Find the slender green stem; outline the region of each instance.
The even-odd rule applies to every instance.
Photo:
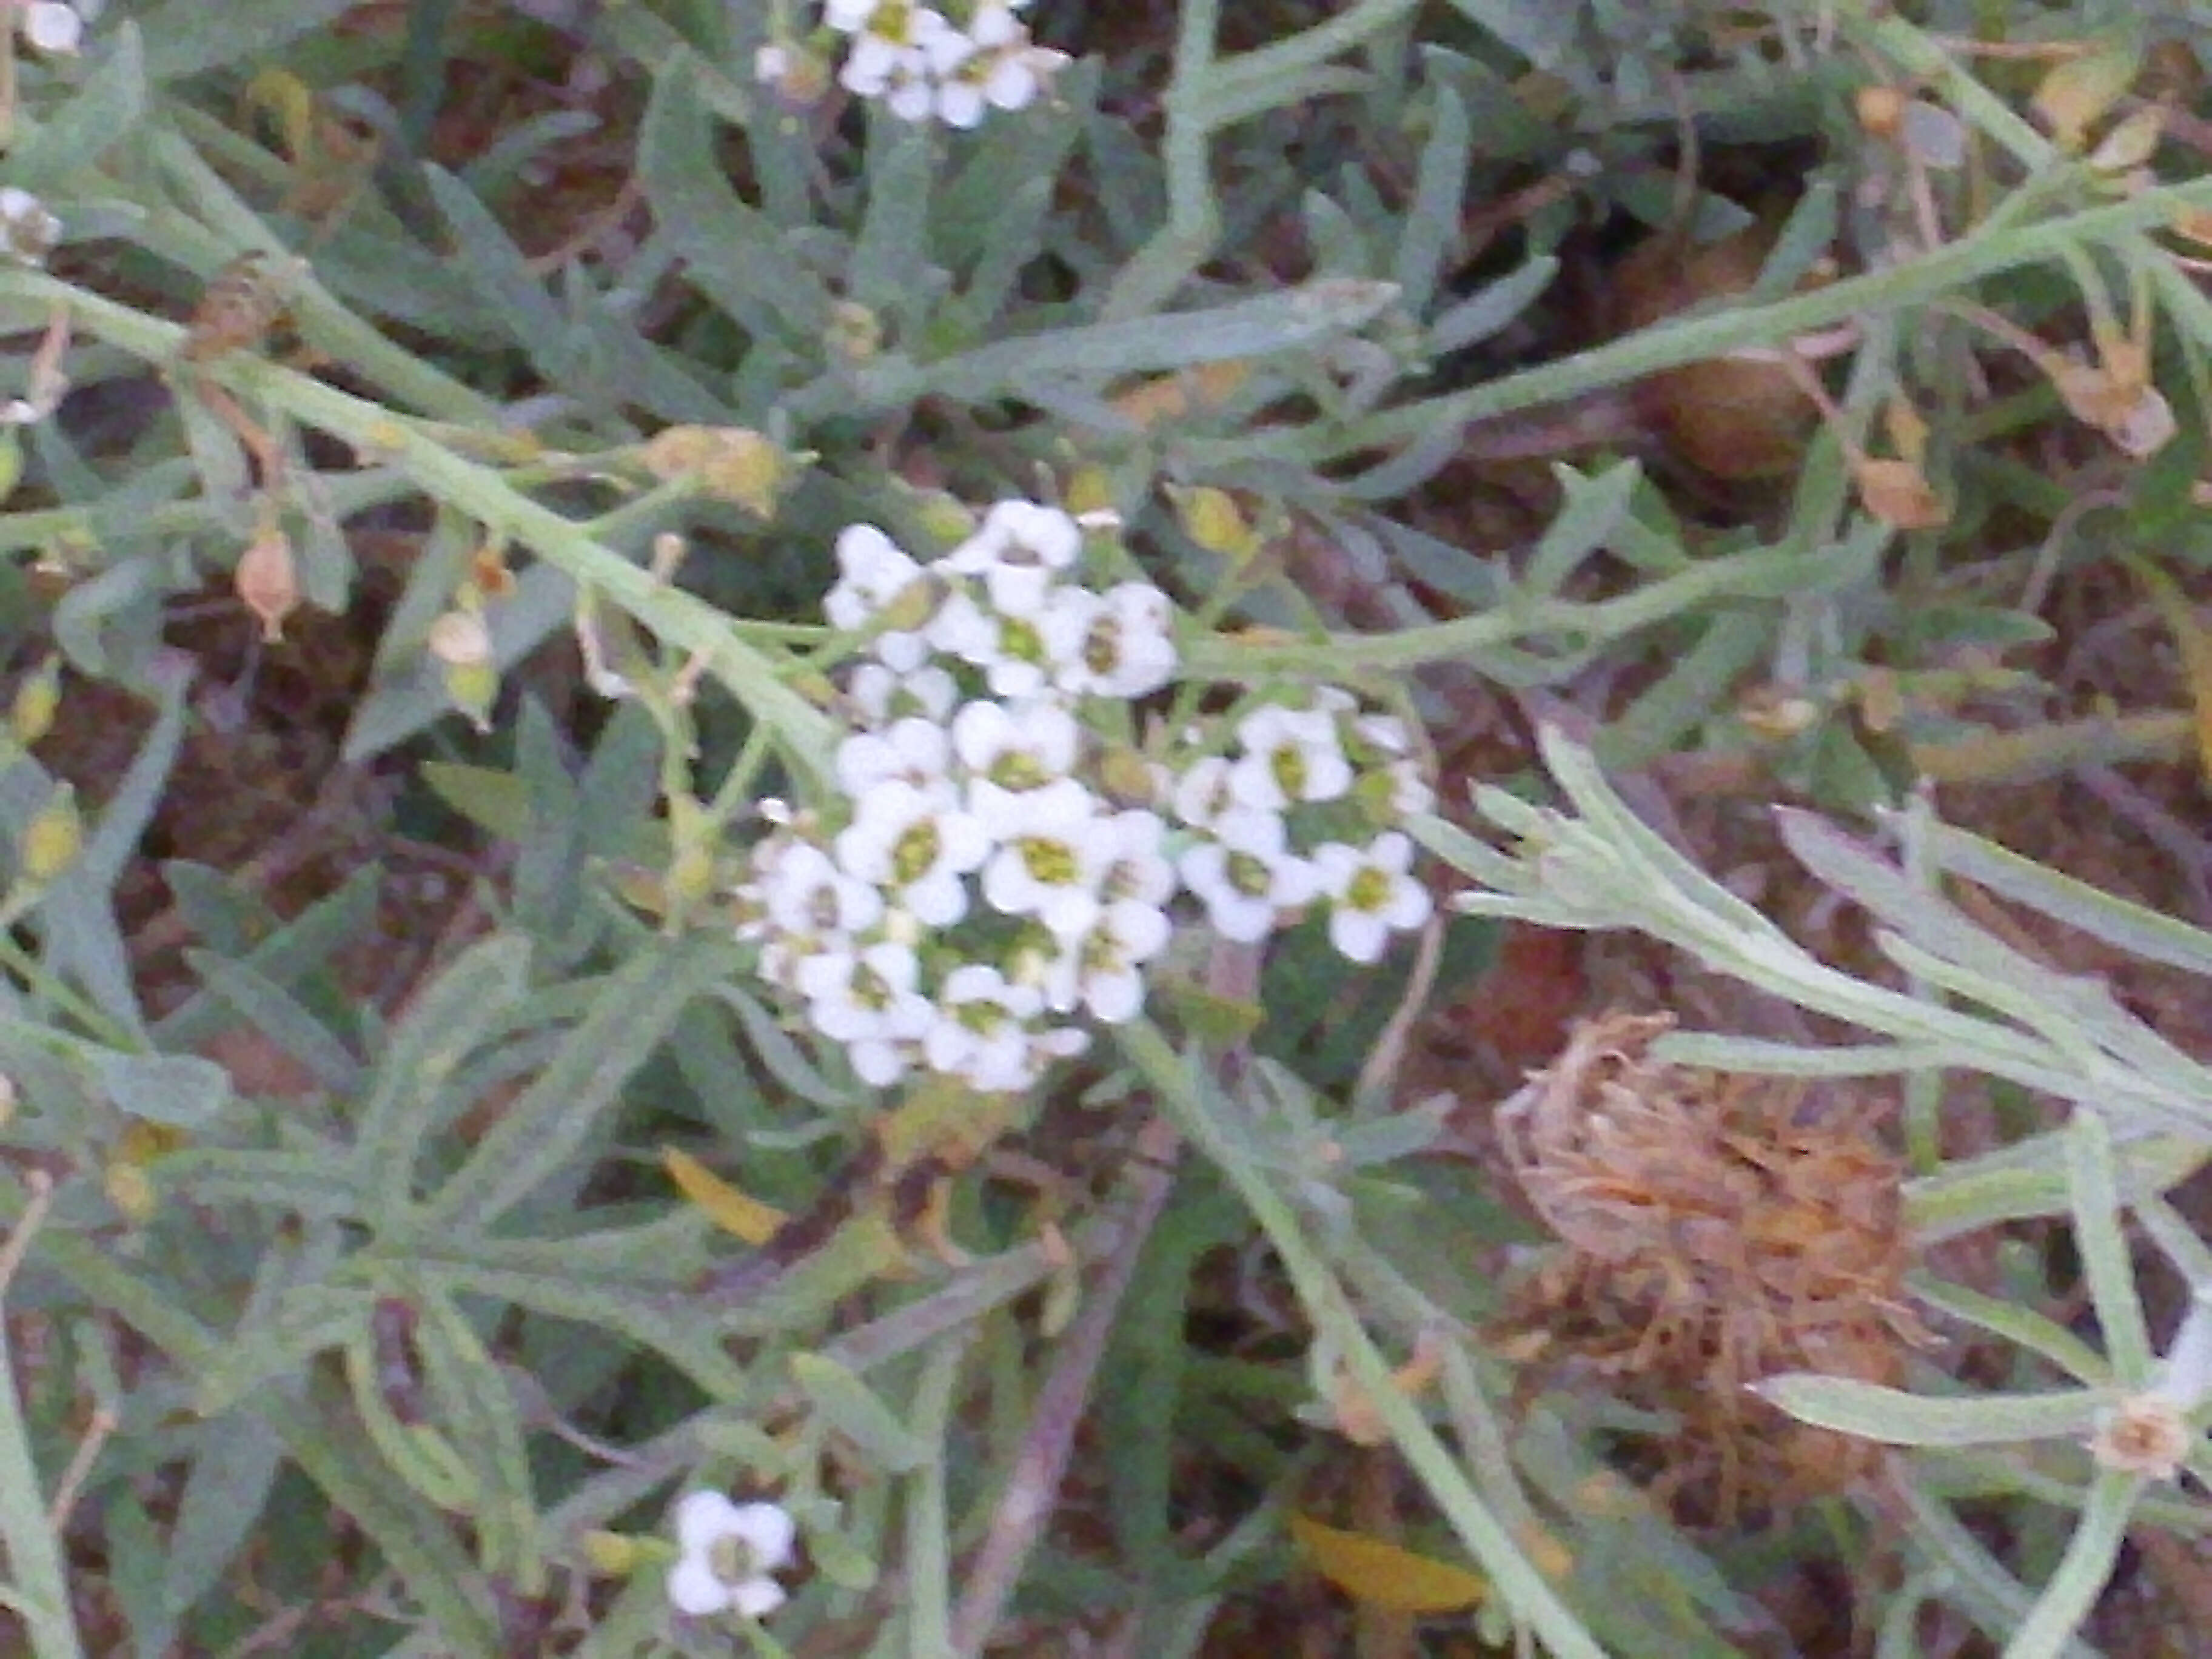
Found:
[[[1140,1019],[1120,1029],[1121,1046],[1161,1097],[1180,1127],[1231,1182],[1273,1247],[1321,1340],[1343,1355],[1353,1380],[1451,1526],[1517,1617],[1526,1619],[1558,1659],[1606,1659],[1602,1650],[1485,1504],[1460,1463],[1395,1381],[1389,1364],[1367,1333],[1340,1281],[1310,1245],[1290,1204],[1225,1135],[1191,1067],[1157,1028]]]
[[[47,1514],[43,1485],[31,1447],[6,1320],[0,1318],[0,1540],[3,1540],[12,1583],[11,1605],[27,1628],[33,1659],[82,1659],[84,1652],[74,1618],[72,1600],[52,1518]],[[41,1176],[0,1251],[0,1296],[3,1293],[45,1215],[51,1196],[50,1184]]]
[[[1474,422],[1563,402],[1672,368],[1817,332],[1855,317],[1923,304],[2008,270],[2057,259],[2075,246],[2118,243],[2154,229],[2183,210],[2212,207],[2212,177],[2203,177],[2025,227],[1973,234],[1905,263],[1764,304],[1732,307],[1635,332],[1612,343],[1457,392],[1393,407],[1346,427],[1288,428],[1266,440],[1191,441],[1193,463],[1266,459],[1316,468],[1353,451],[1399,446],[1431,436],[1441,424]]]
[[[781,734],[795,764],[813,772],[825,765],[833,735],[827,718],[785,683],[779,664],[747,644],[715,607],[656,578],[571,520],[517,492],[497,470],[455,453],[417,422],[282,366],[254,358],[235,357],[209,366],[214,378],[234,383],[299,421],[345,441],[356,452],[404,471],[422,492],[498,535],[504,535],[617,604],[660,638],[698,657],[756,717]],[[183,343],[182,329],[34,270],[0,271],[0,295],[68,306],[78,326],[149,361],[169,362]]]

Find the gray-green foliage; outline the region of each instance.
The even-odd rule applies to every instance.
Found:
[[[800,1516],[817,1576],[775,1630],[791,1651],[979,1651],[974,1601],[947,1568],[983,1537],[1054,1368],[1079,1345],[1084,1271],[1152,1228],[1094,1359],[1119,1553],[1110,1574],[1048,1539],[1012,1559],[1028,1606],[1127,1620],[1139,1651],[1192,1652],[1232,1589],[1283,1565],[1306,1456],[1254,1431],[1348,1386],[1370,1402],[1457,1542],[1495,1586],[1486,1617],[1553,1652],[1736,1651],[1765,1616],[1659,1514],[1577,1511],[1590,1448],[1541,1413],[1503,1421],[1503,1371],[1464,1335],[1480,1293],[1439,1281],[1408,1242],[1516,1236],[1493,1197],[1411,1166],[1434,1114],[1375,1114],[1353,1058],[1291,1039],[1342,1012],[1301,939],[1285,946],[1270,1030],[1249,1066],[1141,1024],[1112,1048],[1088,1106],[1102,1121],[1164,1113],[1196,1150],[1148,1214],[1136,1198],[1069,1223],[1066,1257],[1000,1206],[958,1217],[975,1256],[906,1284],[847,1234],[755,1299],[701,1297],[698,1275],[726,1252],[651,1155],[663,1142],[741,1154],[745,1189],[797,1207],[878,1105],[761,1000],[711,917],[662,927],[617,897],[618,878],[671,863],[684,828],[654,798],[714,790],[708,827],[735,822],[773,779],[816,776],[833,738],[811,608],[830,576],[823,549],[868,518],[921,534],[931,502],[910,476],[974,497],[1093,470],[1154,573],[1194,599],[1193,673],[1234,684],[1310,678],[1389,690],[1441,664],[1524,693],[1566,687],[1593,668],[1662,660],[1597,738],[1608,765],[1741,741],[1733,686],[1753,673],[1805,686],[1830,717],[1784,746],[1780,769],[1832,804],[1887,798],[1891,779],[1840,710],[1869,663],[1954,672],[1949,653],[2033,640],[2042,626],[1998,580],[1954,596],[1938,532],[1899,534],[1854,496],[1849,455],[1818,441],[1784,507],[1754,527],[1687,529],[1632,461],[1565,468],[1550,528],[1516,556],[1460,543],[1404,509],[1458,455],[1471,423],[1847,325],[1858,331],[1846,423],[1869,431],[1883,397],[1957,366],[1941,307],[2142,276],[2166,306],[2176,401],[2200,410],[2212,319],[2156,234],[2181,210],[2212,207],[2212,184],[2127,190],[2058,151],[1936,37],[1971,27],[1948,6],[1928,32],[1857,4],[1772,7],[1771,51],[1708,33],[1705,8],[1376,0],[1261,7],[1266,40],[1231,52],[1218,0],[1186,0],[1163,84],[1079,61],[1052,95],[968,138],[867,108],[788,109],[751,82],[771,8],[611,3],[590,10],[590,51],[628,96],[644,210],[618,258],[576,250],[549,268],[520,245],[538,151],[574,130],[538,119],[440,169],[422,159],[444,70],[475,51],[542,45],[544,25],[416,0],[409,28],[336,30],[341,3],[111,0],[81,61],[19,64],[3,183],[35,192],[64,220],[66,249],[48,270],[0,269],[0,321],[27,340],[58,311],[70,381],[150,412],[23,428],[0,548],[75,579],[46,615],[20,582],[0,586],[11,644],[49,639],[76,671],[143,690],[159,711],[87,836],[7,946],[0,1068],[14,1082],[9,1213],[32,1218],[9,1297],[42,1343],[10,1355],[28,1405],[0,1386],[0,1508],[15,1603],[42,1659],[85,1650],[44,1523],[83,1402],[114,1415],[66,1541],[106,1558],[118,1652],[236,1648],[251,1637],[250,1573],[302,1603],[327,1557],[358,1600],[298,1651],[494,1654],[514,1603],[567,1592],[595,1528],[652,1534],[668,1493],[694,1479],[774,1486]],[[1937,876],[1978,882],[2063,923],[2201,972],[2212,945],[1955,831],[1913,819],[1911,876],[1838,831],[1790,822],[1793,848],[1887,930],[1913,990],[1876,988],[1814,960],[1638,823],[1585,750],[1555,739],[1548,757],[1571,810],[1480,799],[1507,852],[1437,820],[1433,848],[1486,895],[1478,908],[1577,927],[1636,927],[1867,1036],[1816,1051],[1686,1034],[1681,1057],[1774,1073],[1973,1072],[2077,1103],[2067,1129],[1923,1176],[1910,1195],[1916,1224],[1948,1237],[2010,1219],[2069,1217],[2091,1273],[2108,1357],[2036,1317],[1932,1286],[1930,1299],[2074,1371],[2081,1389],[2033,1407],[1784,1382],[1776,1397],[1808,1416],[1946,1450],[1905,1481],[1917,1573],[1895,1601],[1893,1652],[1922,1597],[1948,1601],[2022,1654],[2064,1651],[2138,1501],[2164,1525],[2203,1514],[2074,1462],[1975,1460],[1990,1444],[2071,1431],[2149,1374],[2150,1352],[2119,1248],[2129,1212],[2205,1285],[2161,1194],[2201,1160],[2212,1111],[2206,1073],[2100,987],[2051,973],[1936,901]],[[254,531],[256,459],[191,390],[205,375],[283,457],[266,479],[306,599],[342,608],[360,574],[344,526],[365,514],[421,530],[348,753],[381,755],[433,729],[449,708],[425,650],[486,543],[511,551],[517,590],[491,608],[495,661],[509,668],[580,616],[598,618],[642,693],[587,741],[521,715],[499,760],[451,755],[433,785],[516,846],[487,934],[441,964],[398,1009],[363,1006],[337,958],[374,924],[365,877],[289,918],[222,872],[180,864],[170,885],[201,942],[197,990],[157,1015],[133,984],[112,890],[152,811],[191,709],[162,638],[166,605],[229,568]],[[1656,221],[1674,203],[1661,157],[1686,112],[1710,143],[1856,136],[1838,113],[1855,62],[1929,87],[1998,160],[1997,201],[1956,240],[1800,288],[1836,227],[1865,216],[1844,161],[1813,179],[1743,301],[1524,366],[1517,353],[1559,294],[1577,226],[1612,215]],[[1267,568],[1238,568],[1183,532],[1158,484],[1232,488],[1297,514],[1384,593],[1396,626],[1357,635]],[[1183,1342],[1201,1262],[1264,1239],[1314,1333],[1307,1375],[1193,1352]],[[288,208],[295,179],[265,131],[238,118],[274,67],[375,132],[382,160],[326,223]],[[244,253],[264,254],[318,373],[250,349],[185,366],[186,315],[203,282]],[[763,432],[795,461],[773,517],[653,477],[639,446],[671,425]],[[1957,1492],[2055,1501],[2085,1516],[2045,1586],[2024,1583],[1956,1521]],[[2073,556],[2049,481],[1962,445],[1932,459],[1963,534],[2011,498],[2055,520],[2000,564]],[[1177,1442],[1129,1403],[1170,1399],[1255,1494],[1250,1517],[1201,1546],[1178,1535]],[[606,1582],[590,1651],[726,1651],[669,1630],[657,1559]],[[1554,173],[1576,181],[1504,257],[1458,246],[1458,216]],[[313,1087],[295,1098],[239,1093],[199,1049],[239,1026],[297,1062]],[[1135,379],[1233,366],[1218,401],[1148,422],[1127,406]],[[0,830],[19,849],[55,781],[27,754],[0,770]],[[2200,562],[2186,464],[2129,485]],[[1390,1365],[1421,1339],[1444,1352],[1440,1402],[1409,1400]],[[551,1432],[573,1419],[623,1442],[618,1459]],[[656,537],[689,540],[679,580],[649,568]],[[1558,82],[1555,114],[1523,95],[1532,70]],[[1536,1568],[1537,1540],[1566,1552],[1556,1581]]]

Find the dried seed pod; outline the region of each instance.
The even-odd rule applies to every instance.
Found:
[[[264,514],[254,539],[240,555],[234,573],[234,588],[239,598],[261,622],[264,641],[275,642],[283,639],[283,623],[300,603],[300,590],[292,545],[273,512]]]
[[[1668,1019],[1613,1014],[1578,1027],[1560,1058],[1498,1112],[1500,1144],[1531,1204],[1566,1244],[1563,1253],[1516,1291],[1506,1335],[1554,1373],[1596,1370],[1631,1404],[1680,1418],[1670,1496],[1698,1518],[1723,1521],[1809,1492],[1838,1490],[1867,1475],[1880,1453],[1868,1443],[1786,1420],[1746,1391],[1764,1376],[1804,1369],[1893,1383],[1902,1375],[1904,1348],[1922,1334],[1905,1303],[1900,1164],[1878,1144],[1869,1111],[1832,1102],[1814,1109],[1793,1080],[1723,1076],[1657,1061],[1649,1051]]]
[[[284,315],[285,302],[277,275],[264,254],[251,251],[223,266],[204,288],[186,325],[186,336],[181,354],[187,362],[204,362],[257,345]]]
[[[1742,481],[1782,476],[1796,469],[1817,415],[1789,368],[1779,362],[1729,357],[1694,362],[1648,377],[1635,387],[1636,407],[1680,460],[1716,479]],[[1614,275],[1625,331],[1644,328],[1705,301],[1744,292],[1754,284],[1773,246],[1774,231],[1759,223],[1704,246],[1685,246],[1680,235],[1662,232],[1644,242],[1624,261]]]

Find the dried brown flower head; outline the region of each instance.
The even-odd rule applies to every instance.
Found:
[[[1670,1020],[1613,1013],[1578,1026],[1559,1060],[1499,1109],[1500,1144],[1530,1202],[1567,1247],[1516,1289],[1507,1319],[1516,1347],[1555,1378],[1596,1370],[1627,1403],[1677,1419],[1680,1439],[1666,1449],[1662,1487],[1687,1519],[1723,1522],[1816,1492],[1839,1490],[1867,1474],[1879,1454],[1865,1443],[1794,1423],[1747,1393],[1747,1385],[1774,1373],[1807,1370],[1893,1383],[1900,1380],[1904,1346],[1923,1338],[1902,1290],[1910,1251],[1901,1227],[1900,1166],[1875,1135],[1875,1110],[1814,1101],[1792,1080],[1723,1074],[1655,1061],[1648,1051]]]

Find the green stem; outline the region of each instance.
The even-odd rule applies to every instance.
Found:
[[[1925,303],[2010,270],[2061,258],[2076,246],[2118,243],[2158,228],[2180,210],[2212,207],[2212,178],[2199,178],[2034,225],[1990,234],[1979,231],[1897,266],[1869,272],[1765,304],[1733,307],[1638,331],[1612,343],[1457,392],[1390,408],[1347,428],[1291,428],[1266,440],[1191,441],[1188,451],[1194,466],[1267,459],[1317,468],[1356,450],[1392,447],[1431,436],[1439,426],[1487,420],[1569,400],[1681,366],[1818,332],[1856,316],[1887,313]]]
[[[533,552],[621,606],[659,638],[699,657],[750,713],[781,736],[795,764],[818,774],[834,745],[829,719],[787,684],[776,663],[743,641],[726,617],[705,601],[667,584],[592,536],[587,529],[513,489],[500,471],[453,453],[411,419],[275,363],[235,356],[206,366],[212,379],[229,383],[406,474],[426,495]],[[38,271],[0,271],[0,295],[68,306],[78,327],[152,362],[172,361],[183,342],[183,330]]]
[[[1525,1618],[1558,1659],[1606,1659],[1602,1650],[1485,1504],[1460,1464],[1395,1380],[1389,1363],[1375,1346],[1336,1275],[1310,1247],[1291,1206],[1223,1131],[1188,1063],[1157,1028],[1140,1019],[1120,1029],[1121,1045],[1173,1115],[1179,1127],[1230,1181],[1268,1237],[1320,1339],[1343,1355],[1353,1381],[1389,1431],[1398,1449],[1516,1618]]]
[[[0,1532],[12,1581],[9,1603],[27,1629],[34,1659],[82,1659],[83,1649],[75,1620],[71,1594],[22,1409],[7,1322],[0,1318]],[[36,1188],[15,1222],[0,1260],[0,1290],[12,1276],[47,1207],[48,1188]]]

